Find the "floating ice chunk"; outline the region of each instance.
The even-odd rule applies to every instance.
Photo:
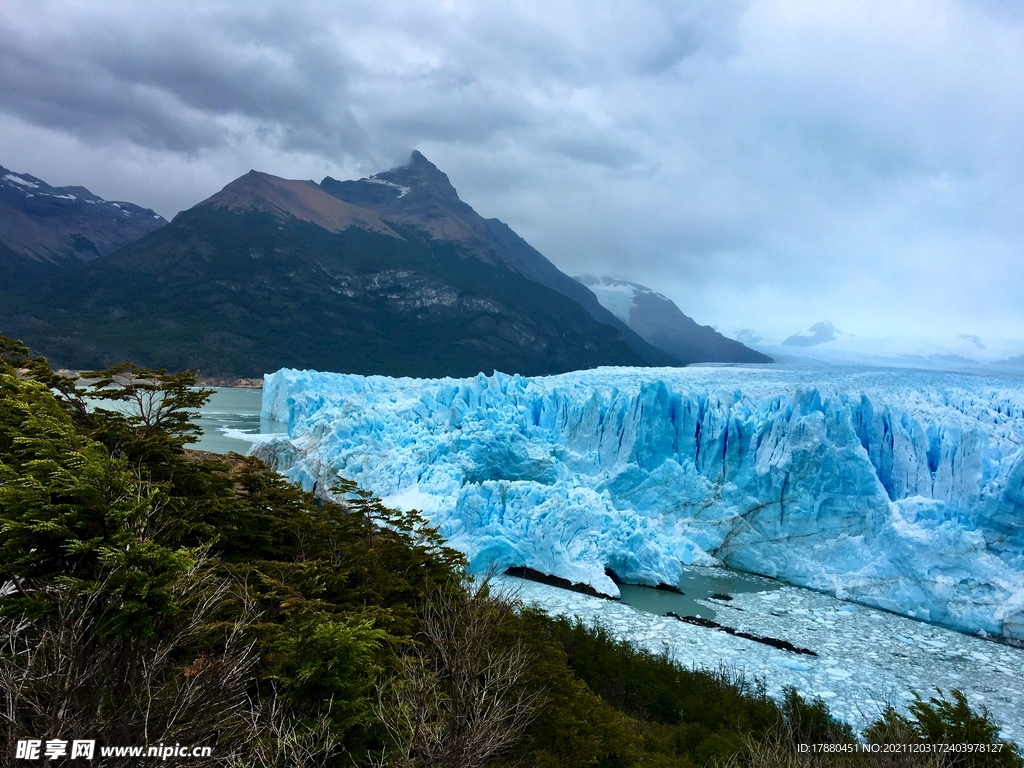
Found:
[[[848,670],[842,669],[836,667],[832,667],[825,670],[825,673],[835,678],[846,678],[850,677],[852,673]]]
[[[267,434],[262,434],[258,431],[249,431],[236,428],[226,427],[220,427],[219,431],[227,438],[248,442],[254,445],[269,443],[281,437],[279,435]]]
[[[791,670],[801,672],[811,671],[813,669],[813,665],[809,663],[792,658],[786,657],[776,657],[771,660],[781,667]]]

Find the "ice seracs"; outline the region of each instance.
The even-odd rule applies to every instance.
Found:
[[[1024,641],[1024,385],[1020,381],[905,371],[737,369],[600,369],[532,379],[500,374],[459,380],[413,380],[282,370],[265,379],[263,417],[287,423],[290,440],[268,443],[259,450],[305,487],[329,488],[338,474],[354,479],[398,507],[422,509],[452,544],[467,553],[473,568],[525,566],[618,594],[605,568],[636,584],[676,583],[683,565],[721,563],[949,627]]]

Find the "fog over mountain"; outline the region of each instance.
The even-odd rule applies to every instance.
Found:
[[[285,178],[358,178],[403,163],[415,147],[459,181],[460,196],[484,217],[499,216],[565,273],[611,275],[653,287],[702,323],[779,341],[826,318],[854,337],[898,335],[995,338],[1022,334],[1024,309],[1019,290],[1024,242],[1024,99],[1024,11],[1017,2],[926,0],[916,3],[790,4],[769,0],[736,0],[707,4],[585,5],[557,2],[511,4],[362,2],[127,3],[8,0],[0,9],[0,164],[30,171],[54,186],[84,185],[104,199],[134,201],[168,218],[254,167]]]

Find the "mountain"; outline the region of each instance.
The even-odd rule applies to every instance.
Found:
[[[704,362],[730,362],[771,363],[771,358],[719,333],[709,326],[702,326],[686,315],[668,298],[642,285],[613,278],[584,275],[574,278],[589,289],[601,304],[650,344],[685,363]]]
[[[834,341],[841,337],[850,335],[840,331],[830,322],[826,320],[813,325],[808,329],[792,335],[783,341],[783,345],[793,346],[810,347]]]
[[[520,264],[508,248],[497,247],[493,226],[462,201],[443,173],[416,152],[407,166],[355,182],[288,180],[252,171],[135,243],[21,295],[0,318],[1,332],[17,336],[65,367],[90,368],[129,358],[150,366],[200,369],[205,376],[255,376],[285,366],[399,376],[463,376],[496,370],[526,374],[543,374],[607,365],[639,366],[673,360],[632,334],[595,319],[590,309],[534,277],[539,274],[556,284],[561,274],[535,250]]]
[[[53,187],[32,175],[16,173],[0,166],[0,285],[22,284],[49,277],[116,250],[167,223],[153,211],[130,203],[106,201],[83,187]]]
[[[979,336],[975,334],[958,334],[959,339],[970,343],[974,347],[979,350],[986,350],[987,348]]]
[[[652,365],[675,366],[684,361],[653,346],[602,305],[593,293],[565,274],[497,217],[487,220],[459,198],[448,177],[416,150],[407,165],[355,181],[339,181],[327,176],[321,183],[321,188],[335,197],[427,234],[437,240],[458,243],[461,251],[488,264],[501,265],[557,292],[579,304],[597,321],[617,329],[634,352]]]

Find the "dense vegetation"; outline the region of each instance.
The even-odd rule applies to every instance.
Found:
[[[191,416],[207,397],[191,376],[122,366],[91,374],[88,390],[57,374],[19,343],[0,338],[0,573],[0,735],[5,746],[27,738],[96,738],[105,745],[177,743],[214,746],[214,757],[194,764],[252,766],[489,766],[908,765],[1021,766],[1015,750],[947,759],[849,755],[825,758],[798,753],[798,743],[853,744],[852,730],[831,718],[823,701],[806,702],[793,690],[779,703],[766,696],[763,684],[726,673],[695,671],[616,641],[601,630],[544,615],[465,577],[462,561],[417,514],[390,511],[369,493],[341,480],[332,501],[317,498],[285,482],[255,458],[209,456],[184,449],[197,430]],[[918,701],[907,714],[887,710],[865,735],[873,743],[997,742],[998,730],[957,693]],[[86,397],[110,400],[117,408],[92,409]]]

